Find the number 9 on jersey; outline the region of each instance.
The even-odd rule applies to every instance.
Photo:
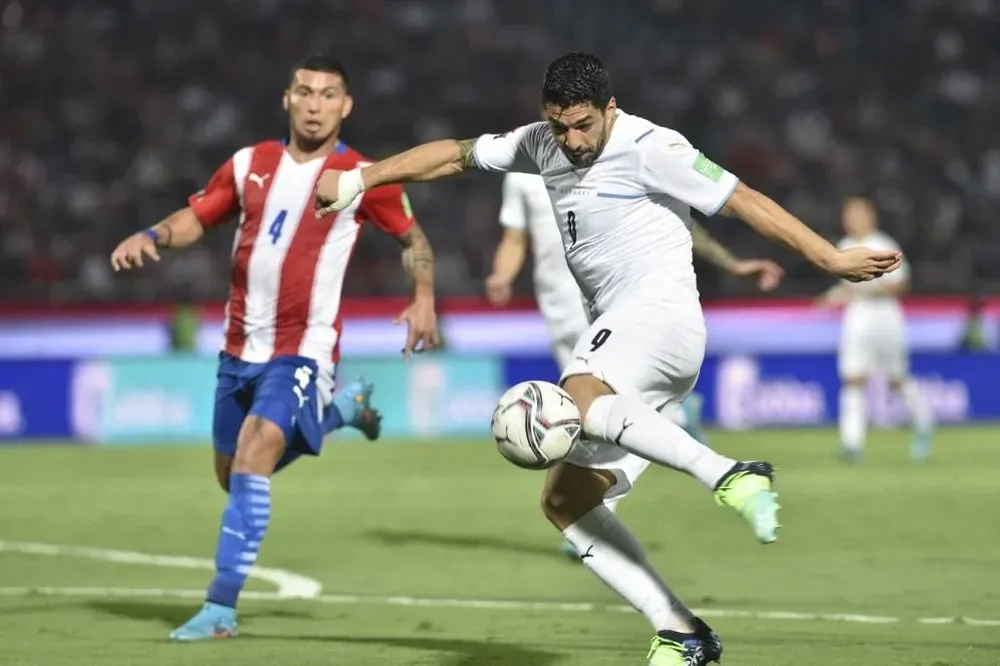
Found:
[[[540,381],[529,381],[518,384],[506,391],[500,399],[492,417],[492,430],[499,452],[511,463],[524,469],[545,469],[565,459],[579,439],[581,431],[580,413],[573,399],[561,388],[553,384]]]

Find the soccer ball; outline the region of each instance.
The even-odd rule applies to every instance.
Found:
[[[564,390],[553,384],[540,381],[528,381],[516,385],[506,391],[500,399],[492,417],[492,430],[499,451],[510,463],[526,469],[545,469],[566,458],[579,438],[581,430],[581,418],[576,403]]]

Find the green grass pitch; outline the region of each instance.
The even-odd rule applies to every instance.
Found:
[[[214,484],[209,447],[92,448],[63,446],[3,447],[0,452],[0,664],[54,666],[322,665],[586,666],[642,665],[650,632],[641,616],[619,611],[617,597],[558,551],[559,538],[537,509],[541,474],[514,469],[484,440],[396,445],[330,442],[319,460],[303,460],[275,478],[273,519],[258,564],[316,579],[327,597],[310,600],[273,599],[275,585],[254,579],[248,588],[266,598],[241,603],[241,637],[209,644],[177,645],[166,642],[168,631],[195,611],[199,599],[151,596],[156,592],[198,595],[211,571],[173,566],[162,560],[106,561],[108,549],[211,559],[224,495]],[[711,433],[713,446],[738,458],[766,458],[777,464],[784,525],[778,544],[761,547],[734,514],[715,505],[710,495],[693,480],[668,470],[651,469],[620,509],[668,581],[689,604],[716,614],[710,620],[725,640],[725,666],[995,666],[1000,663],[1000,502],[996,488],[1000,461],[1000,431],[986,428],[942,430],[931,461],[919,466],[908,461],[906,433],[875,432],[864,465],[848,469],[834,459],[835,433],[827,431]],[[25,544],[95,547],[100,551],[47,550]]]

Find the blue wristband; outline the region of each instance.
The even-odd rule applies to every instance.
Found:
[[[140,232],[146,235],[153,240],[154,244],[159,244],[161,236],[152,228],[148,228]]]

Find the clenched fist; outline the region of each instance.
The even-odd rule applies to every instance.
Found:
[[[364,192],[364,184],[361,177],[361,170],[357,168],[350,171],[330,169],[323,172],[317,182],[315,197],[316,218],[319,218],[331,213],[339,211],[345,208]]]

